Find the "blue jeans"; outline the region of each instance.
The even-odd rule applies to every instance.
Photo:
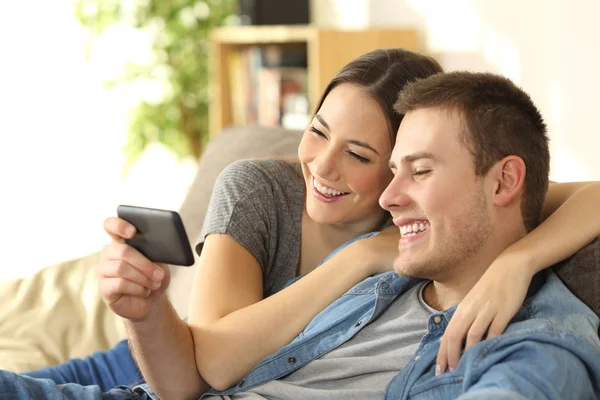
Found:
[[[31,399],[64,400],[148,400],[149,396],[145,393],[139,390],[135,390],[125,387],[119,387],[103,393],[98,386],[84,386],[72,383],[66,384],[57,384],[49,379],[38,379],[20,374],[0,370],[0,399],[5,400],[27,400]]]
[[[102,352],[95,352],[94,354],[83,359],[72,359],[62,364],[52,367],[45,368],[21,374],[35,378],[44,378],[52,380],[55,384],[65,384],[74,383],[83,386],[97,386],[100,392],[106,392],[119,386],[133,386],[143,382],[142,376],[133,359],[126,340],[122,340],[110,350]]]

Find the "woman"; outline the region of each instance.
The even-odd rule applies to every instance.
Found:
[[[360,57],[343,68],[326,89],[299,148],[301,174],[294,165],[275,160],[238,162],[227,168],[219,178],[205,223],[200,249],[202,253],[194,281],[188,325],[180,321],[163,294],[169,283],[168,267],[154,265],[122,241],[133,234],[125,232],[126,223],[115,218],[107,219],[105,229],[114,239],[105,249],[100,270],[100,288],[104,299],[116,313],[126,318],[130,338],[139,351],[138,359],[151,386],[163,397],[169,398],[174,392],[197,393],[207,387],[224,388],[236,382],[261,360],[292,340],[314,316],[355,284],[372,274],[389,270],[397,251],[397,230],[393,228],[387,234],[357,241],[316,269],[317,264],[342,243],[363,233],[383,229],[389,225],[389,217],[378,206],[378,197],[391,179],[387,162],[401,118],[391,110],[398,93],[408,81],[440,72],[442,68],[432,59],[401,50],[377,50]],[[545,216],[557,212],[537,229],[498,258],[459,307],[446,334],[451,339],[467,337],[467,347],[479,340],[491,321],[490,336],[501,333],[522,301],[533,273],[565,258],[600,234],[598,223],[587,218],[565,235],[566,225],[558,235],[557,223],[577,213],[592,215],[593,188],[580,189],[580,184],[552,185],[547,197]],[[457,361],[461,343],[443,339],[439,359],[440,369]],[[138,376],[129,375],[114,383],[129,384]],[[298,276],[305,277],[285,288],[286,282]],[[128,357],[127,348],[121,344],[119,356]],[[520,291],[521,297],[515,296],[515,281]],[[546,249],[549,244],[555,249],[550,255]],[[496,289],[495,296],[481,296]]]

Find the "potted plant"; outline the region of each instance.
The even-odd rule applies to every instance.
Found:
[[[126,63],[121,74],[103,82],[111,88],[131,88],[141,80],[161,85],[163,92],[159,99],[140,101],[133,109],[125,147],[126,159],[126,168],[138,159],[150,143],[161,143],[181,158],[192,156],[197,159],[200,155],[208,137],[209,67],[209,33],[214,28],[228,23],[235,18],[236,0],[75,0],[75,15],[89,33],[88,48],[88,58],[93,50],[92,42],[108,28],[117,24],[124,25],[149,34],[151,38],[151,60],[144,63]]]

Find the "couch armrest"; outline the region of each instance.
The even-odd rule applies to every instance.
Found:
[[[90,354],[94,351],[108,349],[125,336],[125,330],[120,318],[106,307],[97,290],[96,268],[100,258],[100,253],[96,252],[80,258],[64,262],[42,269],[29,278],[11,280],[0,283],[0,360],[0,369],[21,372],[57,364],[73,357],[83,357]]]

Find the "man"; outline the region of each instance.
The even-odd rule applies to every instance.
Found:
[[[296,399],[441,398],[480,399],[559,398],[587,399],[600,396],[600,342],[597,335],[598,318],[566,289],[553,273],[537,275],[524,305],[503,335],[482,342],[465,351],[456,370],[437,374],[435,361],[440,339],[456,307],[497,255],[540,223],[542,202],[548,185],[549,154],[545,126],[539,113],[527,95],[504,78],[486,74],[454,73],[432,77],[412,84],[404,91],[397,104],[397,111],[406,115],[400,127],[390,163],[394,178],[380,199],[380,204],[390,212],[401,233],[398,256],[392,272],[372,276],[360,283],[318,315],[295,340],[264,360],[236,385],[222,392],[211,391],[201,398],[234,400],[268,398]],[[155,397],[146,385],[135,391],[111,392],[112,399]]]
[[[549,155],[545,125],[538,111],[527,95],[508,80],[494,75],[461,72],[439,75],[408,85],[396,105],[397,112],[404,114],[390,162],[394,178],[381,197],[380,204],[391,213],[401,232],[398,257],[394,266],[395,272],[374,276],[360,283],[316,317],[294,341],[263,361],[235,386],[223,392],[212,392],[202,398],[215,399],[281,398],[285,399],[374,398],[455,398],[468,399],[565,398],[582,399],[600,397],[600,344],[597,334],[598,318],[568,291],[552,272],[538,274],[524,305],[503,335],[481,342],[464,353],[456,370],[437,375],[435,361],[440,339],[456,307],[498,254],[540,223],[543,202],[548,185]]]

